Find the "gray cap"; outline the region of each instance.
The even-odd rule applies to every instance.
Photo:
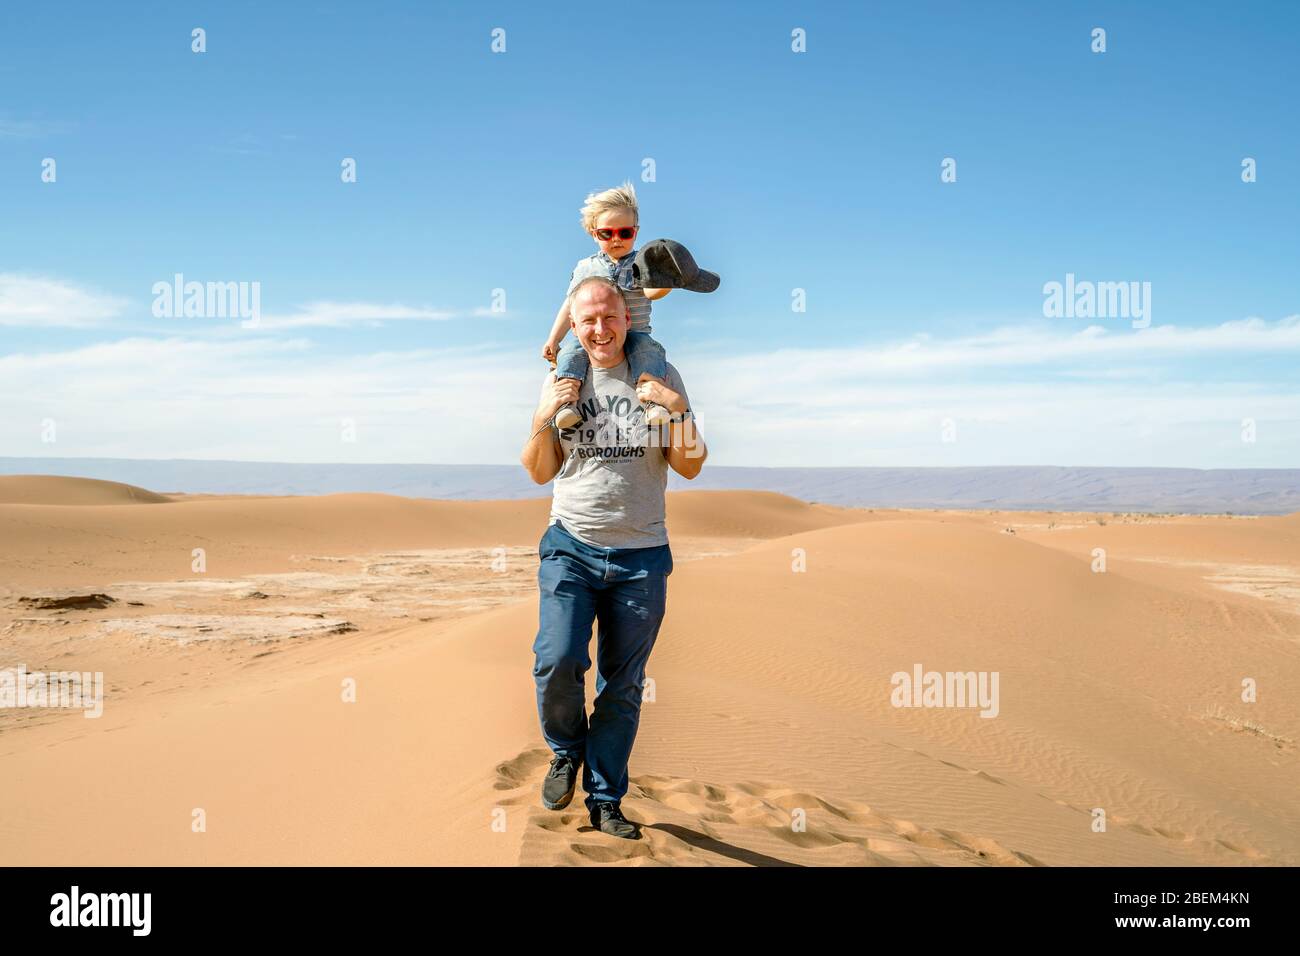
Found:
[[[633,272],[639,288],[680,288],[703,293],[711,292],[717,289],[721,278],[716,274],[699,268],[690,252],[681,243],[668,239],[656,239],[644,245],[635,256],[633,267]]]

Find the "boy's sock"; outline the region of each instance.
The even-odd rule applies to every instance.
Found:
[[[581,423],[581,417],[571,403],[565,405],[558,410],[555,416],[555,421],[556,427],[562,430],[575,427]]]

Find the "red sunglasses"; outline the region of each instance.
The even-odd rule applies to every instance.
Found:
[[[637,231],[637,227],[622,227],[617,229],[607,228],[599,228],[594,230],[595,237],[602,241],[607,241],[611,239],[616,235],[620,239],[626,240],[633,238]]]

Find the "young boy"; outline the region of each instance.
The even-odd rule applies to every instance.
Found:
[[[668,374],[664,347],[650,336],[651,301],[667,295],[670,289],[636,288],[632,267],[636,253],[634,242],[639,225],[639,212],[632,183],[625,182],[622,186],[589,195],[581,211],[583,229],[593,237],[600,251],[578,262],[573,270],[566,298],[556,315],[551,334],[541,352],[545,359],[556,364],[556,378],[585,379],[589,366],[588,356],[574,337],[561,348],[561,344],[570,327],[568,296],[583,279],[596,275],[613,279],[624,292],[628,302],[631,325],[625,344],[625,352],[633,382],[638,381],[644,372],[662,380]],[[555,415],[555,424],[559,429],[573,428],[581,422],[581,417],[571,405],[565,405]],[[661,405],[646,402],[646,425],[666,425],[672,414]]]

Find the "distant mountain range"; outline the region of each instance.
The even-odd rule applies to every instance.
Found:
[[[670,474],[669,489],[742,489],[775,491],[809,501],[857,507],[1209,513],[1280,514],[1300,511],[1300,469],[1199,470],[1195,469],[1008,466],[991,467],[773,468],[708,466],[693,483]],[[372,492],[412,497],[458,499],[511,499],[549,496],[549,486],[536,486],[517,465],[314,464],[226,461],[0,457],[0,474],[44,474],[78,476],[124,482],[160,492],[283,495],[317,495],[345,492]]]

